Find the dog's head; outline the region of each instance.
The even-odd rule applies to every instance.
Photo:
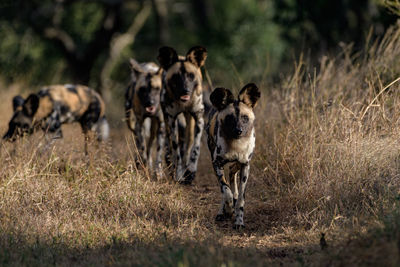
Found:
[[[183,104],[191,102],[194,92],[197,94],[201,94],[202,77],[200,68],[203,66],[207,57],[207,52],[205,48],[197,45],[189,50],[185,57],[180,57],[174,49],[169,47],[163,47],[159,49],[158,61],[159,61],[162,67],[166,72],[165,76],[167,92],[177,101]]]
[[[240,92],[237,100],[229,89],[221,88],[217,88],[210,94],[210,100],[213,105],[218,111],[218,116],[223,137],[227,139],[238,139],[242,137],[246,137],[250,135],[254,126],[254,122],[255,116],[253,111],[260,97],[260,92],[258,88],[255,84],[251,83],[244,86]]]
[[[29,134],[33,132],[33,119],[35,114],[39,107],[39,96],[35,94],[30,94],[27,99],[25,99],[18,95],[13,98],[13,109],[14,113],[9,123],[9,128],[7,132],[3,137],[4,141],[5,140],[15,141],[16,138],[21,136],[25,134]]]
[[[144,109],[145,113],[150,115],[154,115],[159,108],[160,104],[160,95],[162,83],[162,69],[154,63],[150,63],[140,64],[134,59],[130,59],[130,64],[132,72],[132,80],[135,81],[135,92],[141,105]]]

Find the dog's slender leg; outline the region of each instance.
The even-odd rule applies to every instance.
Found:
[[[226,180],[224,173],[224,167],[223,169],[224,162],[222,161],[217,158],[213,163],[213,167],[215,172],[217,176],[221,191],[222,196],[222,200],[220,208],[216,217],[216,221],[220,221],[228,219],[230,219],[233,213],[233,196],[230,188]]]
[[[148,168],[150,172],[153,172],[153,164],[152,155],[153,147],[152,145],[157,133],[157,127],[158,129],[157,123],[157,119],[155,118],[151,118],[150,136],[149,137],[147,141],[146,150],[147,148],[147,162]]]
[[[195,177],[197,170],[197,166],[200,153],[200,146],[202,133],[204,126],[204,120],[203,118],[204,108],[196,113],[193,113],[192,115],[195,121],[194,138],[194,140],[190,155],[190,159],[188,167],[185,174],[185,183],[186,183],[190,184],[195,178]]]
[[[233,206],[235,206],[238,199],[238,193],[237,178],[237,174],[241,167],[241,164],[239,163],[234,163],[234,164],[230,166],[229,172],[230,182],[230,187],[233,192]]]
[[[172,162],[171,167],[171,175],[176,181],[180,181],[182,178],[182,166],[181,162],[182,160],[180,151],[178,145],[178,138],[176,134],[176,128],[177,126],[176,119],[169,115],[165,113],[165,115],[164,113],[166,125],[168,140],[169,138],[169,143],[170,147],[168,152],[172,151],[171,155],[166,156],[166,158],[170,157],[170,161]]]
[[[169,172],[171,177],[173,177],[173,169],[171,155],[171,131],[169,126],[167,122],[167,117],[169,116],[164,113],[165,122],[164,123],[166,135],[166,138],[164,139],[165,153],[165,161],[167,166],[170,171]]]
[[[249,175],[250,165],[248,162],[247,164],[243,164],[241,167],[240,174],[240,182],[238,200],[235,206],[235,215],[236,215],[234,228],[235,227],[237,229],[241,227],[244,227],[244,219],[243,221],[244,214],[245,194],[246,185],[248,180]]]
[[[142,124],[145,122],[142,120],[137,120],[135,126],[135,142],[138,153],[136,160],[136,164],[138,165],[142,162],[145,167],[146,165],[147,160],[146,157],[147,156],[144,152],[145,148],[145,143],[143,137],[142,128]],[[141,158],[141,162],[140,160]]]
[[[84,148],[85,156],[88,156],[88,148],[89,138],[87,130],[84,134]]]
[[[187,123],[185,115],[182,113],[178,115],[176,121],[177,125],[178,143],[179,148],[179,152],[182,158],[182,164],[184,164],[180,167],[183,171],[184,168],[186,168],[186,159],[185,155],[187,154],[186,147],[186,135]]]
[[[160,178],[162,175],[162,165],[161,167],[162,161],[162,155],[163,147],[165,142],[164,137],[165,139],[165,122],[164,124],[163,120],[157,119],[157,123],[158,127],[157,132],[157,152],[156,156],[155,165],[156,174],[157,178]]]
[[[184,168],[188,167],[192,146],[193,148],[194,138],[194,133],[195,121],[193,117],[190,113],[185,113],[185,116],[186,126],[183,133],[184,141],[183,152],[184,150],[183,159]]]

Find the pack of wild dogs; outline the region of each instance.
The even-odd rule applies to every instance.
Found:
[[[246,186],[249,175],[250,163],[255,146],[254,109],[260,97],[260,91],[256,85],[252,83],[245,85],[236,97],[228,88],[217,88],[207,95],[203,89],[202,69],[208,56],[205,47],[197,46],[190,49],[185,56],[180,56],[172,47],[161,47],[157,58],[160,65],[152,62],[142,63],[130,58],[131,74],[131,81],[125,93],[125,110],[127,126],[134,133],[137,152],[136,164],[147,167],[156,177],[162,177],[164,169],[168,175],[177,182],[183,184],[191,184],[195,178],[200,152],[200,146],[203,129],[207,132],[207,142],[214,170],[218,180],[222,196],[222,201],[216,217],[217,221],[230,220],[234,214],[234,228],[244,227],[244,207]],[[22,136],[31,134],[38,129],[42,129],[49,140],[54,140],[62,137],[61,125],[78,121],[85,136],[85,153],[87,153],[88,132],[94,132],[99,141],[106,140],[109,135],[109,128],[105,113],[105,105],[100,95],[85,85],[66,85],[53,85],[42,88],[38,93],[32,93],[25,99],[19,95],[13,98],[13,114],[3,139],[13,141]],[[205,102],[213,105],[207,113],[208,119],[205,126]],[[229,180],[225,175],[223,168],[229,164]],[[152,153],[155,145],[157,153]],[[165,161],[165,168],[163,166],[163,153]]]

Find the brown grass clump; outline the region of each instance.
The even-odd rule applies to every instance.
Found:
[[[319,67],[311,68],[301,57],[292,74],[282,80],[281,84],[265,86],[260,107],[257,107],[257,150],[252,164],[245,209],[246,229],[238,232],[231,229],[231,222],[215,224],[214,219],[220,198],[216,179],[212,171],[208,152],[203,145],[197,180],[192,187],[179,186],[167,179],[156,181],[133,165],[135,154],[131,135],[119,121],[123,117],[121,104],[121,116],[114,119],[111,141],[100,145],[92,143],[88,158],[83,154],[83,137],[75,124],[64,127],[64,138],[57,141],[54,147],[45,149],[46,141],[41,132],[13,143],[0,143],[0,265],[126,265],[199,266],[296,265],[361,265],[372,264],[397,265],[400,234],[399,196],[400,142],[399,114],[400,110],[400,64],[400,29],[394,26],[380,41],[368,42],[364,51],[355,53],[350,45],[342,45],[344,51],[335,58],[322,57]],[[11,109],[11,98],[19,89],[15,85],[2,94],[5,104],[0,106],[0,132],[5,132]],[[322,231],[325,235],[327,247],[322,251],[319,244]]]

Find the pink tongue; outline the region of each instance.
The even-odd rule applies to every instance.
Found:
[[[190,95],[184,95],[180,97],[182,101],[183,100],[190,100]]]
[[[152,107],[146,107],[146,111],[152,113],[155,111],[155,107],[151,106]]]

